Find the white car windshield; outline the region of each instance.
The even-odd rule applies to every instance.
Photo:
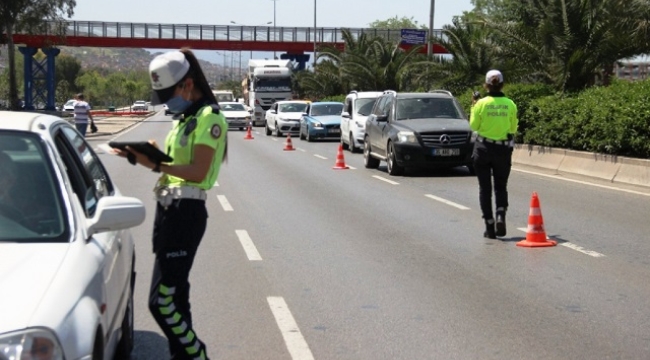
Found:
[[[406,98],[397,100],[396,120],[424,119],[437,118],[450,118],[459,119],[463,118],[459,114],[451,99],[439,98]]]
[[[288,113],[303,113],[305,112],[307,108],[307,104],[305,103],[288,103],[284,104],[280,104],[279,107],[279,112]]]
[[[45,150],[45,146],[39,137],[34,134],[29,134],[6,131],[0,131],[0,196],[0,242],[54,242],[67,241],[67,229],[58,180]]]
[[[245,107],[241,104],[221,104],[220,107],[223,111],[246,111]]]
[[[361,98],[356,100],[355,105],[355,112],[358,114],[366,116],[370,115],[370,114],[375,103],[377,99],[378,98]]]

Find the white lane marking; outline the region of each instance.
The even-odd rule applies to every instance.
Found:
[[[276,138],[271,138],[272,140],[277,142],[279,140]]]
[[[400,183],[381,177],[382,176],[373,175],[373,178],[375,178],[388,183],[393,185],[397,185]]]
[[[323,156],[316,154],[314,154],[315,157],[325,160],[327,160],[327,158]]]
[[[232,211],[234,210],[225,196],[226,195],[217,195],[218,200],[221,204],[225,212],[226,211]]]
[[[425,197],[438,201],[443,203],[457,208],[461,210],[470,210],[470,208],[453,202],[436,196],[429,194],[425,194]]]
[[[306,152],[306,150],[301,148],[298,148],[296,149],[302,152]]]
[[[215,181],[214,186],[216,187],[220,186],[219,185],[218,181]]]
[[[348,165],[346,165],[350,168],[349,169],[355,170],[356,168],[352,166]]]
[[[565,178],[557,175],[552,175],[540,173],[518,169],[513,168],[512,170],[532,175],[540,176],[569,182],[577,183],[583,185],[588,185],[609,190],[619,191],[628,193],[636,195],[650,196],[650,193],[646,193],[632,190],[624,189],[611,186],[602,185],[578,180]]]
[[[574,244],[570,242],[559,242],[558,244],[582,253],[590,256],[598,258],[599,257],[605,257],[605,255],[594,251],[588,250],[578,245]],[[527,232],[527,228],[516,228],[519,230],[526,233]],[[547,237],[547,239],[553,240],[551,239]]]
[[[282,297],[266,297],[277,324],[281,332],[288,350],[293,360],[313,360],[314,358],[291,313],[285,301]]]
[[[235,230],[236,234],[237,235],[242,246],[247,256],[250,261],[261,261],[262,259],[252,240],[246,230]]]

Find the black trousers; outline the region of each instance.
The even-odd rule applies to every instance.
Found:
[[[167,337],[169,344],[169,349],[172,359],[208,359],[205,346],[199,339],[196,333],[193,329],[189,298],[190,293],[189,274],[198,248],[205,231],[207,223],[207,212],[204,201],[199,200],[182,199],[176,200],[166,209],[157,203],[153,234],[153,250],[155,254],[155,260],[149,296],[149,309],[154,318]]]
[[[479,200],[482,213],[484,219],[490,219],[494,218],[492,206],[492,177],[494,180],[494,192],[496,200],[496,208],[502,208],[507,209],[508,205],[508,201],[507,184],[511,169],[511,163],[513,148],[507,146],[481,142],[476,141],[472,157],[475,171],[479,184]]]

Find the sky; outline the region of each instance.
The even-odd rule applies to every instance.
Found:
[[[231,21],[244,25],[254,26],[274,22],[274,0],[233,0],[229,1],[209,0],[116,0],[107,1],[86,0],[78,0],[71,20],[88,21],[151,23],[216,25],[231,25]],[[431,0],[316,0],[317,27],[355,28],[364,27],[376,20],[383,20],[393,17],[407,17],[428,26]],[[314,0],[275,0],[275,20],[277,26],[296,27],[314,27]],[[434,30],[451,23],[452,17],[472,9],[471,0],[435,0],[434,22]],[[224,54],[230,62],[230,55],[214,51],[196,51],[198,57],[216,63],[222,63]],[[273,53],[253,52],[253,58],[272,57]],[[247,51],[243,55],[246,61],[250,55]],[[240,58],[237,52],[235,62]]]

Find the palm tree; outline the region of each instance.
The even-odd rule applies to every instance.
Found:
[[[500,55],[506,58],[514,59],[520,66],[553,83],[561,90],[578,91],[593,84],[601,70],[611,68],[617,60],[632,57],[648,51],[647,40],[641,41],[648,28],[643,19],[649,13],[647,0],[523,0],[518,2],[517,19],[507,22],[496,22],[484,17],[482,23],[496,32],[501,51]]]

